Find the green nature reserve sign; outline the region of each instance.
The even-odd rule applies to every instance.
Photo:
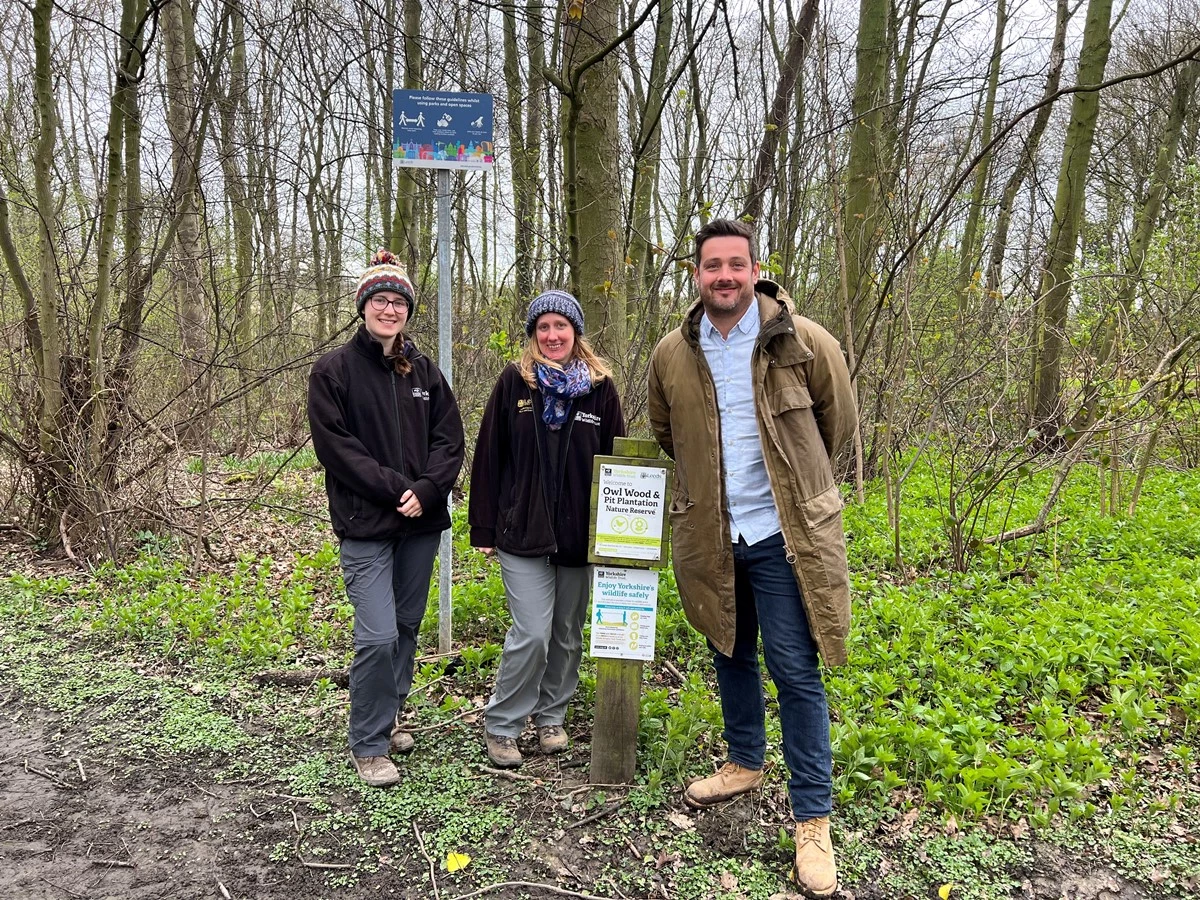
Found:
[[[600,556],[657,563],[661,561],[664,515],[667,490],[667,469],[658,466],[624,465],[601,461],[599,468],[599,483],[594,554]]]

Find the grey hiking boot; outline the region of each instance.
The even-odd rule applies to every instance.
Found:
[[[359,777],[368,785],[374,787],[388,787],[399,783],[401,779],[399,771],[395,765],[387,756],[375,756],[361,757],[351,754],[351,761]]]
[[[562,725],[546,725],[537,727],[539,747],[543,754],[555,754],[567,750],[569,746],[569,739]]]
[[[520,767],[524,760],[518,748],[516,738],[502,735],[496,735],[485,731],[485,741],[488,757],[495,766],[503,769]]]
[[[398,722],[393,728],[390,735],[389,750],[389,755],[401,755],[410,753],[413,749],[415,744],[415,740],[412,734],[402,729]]]

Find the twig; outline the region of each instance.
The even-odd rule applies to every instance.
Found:
[[[599,820],[614,812],[624,804],[624,798],[611,804],[598,812],[567,825],[568,829],[576,828]]]
[[[263,792],[265,796],[291,801],[309,804],[313,804],[319,802],[318,800],[311,798],[298,797],[296,796],[271,792]]]
[[[28,773],[32,773],[40,775],[53,781],[59,783],[58,777],[53,773],[47,770],[42,770],[29,765],[28,759],[27,758],[23,760],[24,764],[24,770]]]
[[[80,758],[76,757],[76,762],[78,769],[80,777],[81,783],[86,783],[87,779]]]
[[[435,900],[440,900],[436,877],[434,862],[427,852],[422,836],[416,822],[412,822],[412,826],[417,839],[420,850],[422,854],[428,862],[431,882],[433,889]]]
[[[45,820],[29,819],[24,819],[12,823],[0,826],[0,831],[4,831],[21,827],[25,825],[32,824],[43,821]]]
[[[412,689],[408,695],[409,699],[428,689],[434,685],[444,680],[447,677],[443,675]]]
[[[589,783],[560,795],[555,795],[555,798],[560,800],[572,797],[578,794],[594,790],[605,790],[616,789],[631,790],[638,785],[624,784]]]
[[[470,708],[450,718],[430,725],[418,727],[407,727],[403,729],[411,734],[427,731],[435,730],[462,719],[470,715],[476,715],[481,711],[474,708]]]
[[[136,868],[136,864],[132,862],[112,859],[89,859],[90,865],[118,868]]]
[[[586,894],[543,883],[523,881],[509,881],[491,884],[466,894],[459,895],[449,900],[467,900],[498,890],[506,888],[516,888],[539,889],[561,896],[577,898],[583,898],[583,900],[612,900],[592,893]]]
[[[231,894],[224,884],[218,879],[217,884],[219,890],[224,900],[232,900]]]
[[[41,880],[55,888],[61,890],[74,897],[83,898],[88,895],[77,892],[63,885],[61,885],[41,875]]]
[[[448,652],[433,654],[417,657],[415,661],[419,663],[434,661],[440,659],[459,656],[461,654],[461,650],[452,650]]]
[[[306,860],[301,855],[300,862],[305,866],[312,869],[329,870],[343,870],[353,868],[353,864],[343,863],[326,863]]]
[[[668,660],[663,660],[663,665],[681,684],[685,684],[686,680],[676,667]]]
[[[545,781],[546,779],[536,776],[517,773],[507,770],[480,765],[478,768],[482,771],[494,776],[516,781]]]

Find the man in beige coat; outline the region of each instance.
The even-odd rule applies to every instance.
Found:
[[[790,299],[775,283],[760,280],[752,228],[741,221],[713,220],[695,235],[696,285],[700,296],[679,328],[662,339],[654,351],[649,372],[649,414],[655,437],[676,463],[671,508],[673,564],[683,606],[691,624],[705,635],[713,653],[724,717],[728,760],[715,775],[688,785],[684,799],[693,808],[706,808],[761,786],[766,747],[764,694],[757,658],[760,630],[767,668],[778,690],[784,757],[790,771],[789,792],[796,824],[795,881],[809,897],[830,897],[838,887],[829,826],[832,798],[832,764],[828,708],[818,658],[833,666],[845,662],[850,600],[840,498],[830,461],[854,433],[858,416],[846,364],[838,342],[819,325],[794,313]]]

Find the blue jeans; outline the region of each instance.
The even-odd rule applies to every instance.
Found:
[[[777,688],[785,760],[790,770],[789,794],[796,821],[830,815],[832,804],[832,760],[828,706],[818,660],[818,654],[792,567],[786,559],[782,533],[778,533],[751,546],[741,539],[733,547],[735,568],[736,638],[732,657],[713,650],[730,760],[750,769],[763,768],[766,748],[764,691],[759,667],[758,638],[761,629],[766,667]]]

